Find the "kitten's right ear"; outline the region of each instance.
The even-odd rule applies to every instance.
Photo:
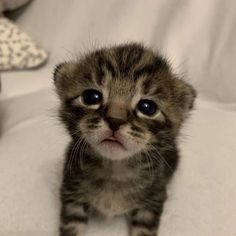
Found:
[[[56,83],[56,81],[57,81],[59,77],[61,72],[59,71],[61,70],[63,66],[65,66],[66,63],[61,63],[57,65],[55,66],[57,67],[55,67],[53,75],[54,83]]]
[[[72,62],[65,62],[57,65],[54,71],[53,76],[55,86],[58,94],[61,99],[64,100],[68,98],[71,90],[71,88],[73,85],[73,79],[74,77],[77,64]]]

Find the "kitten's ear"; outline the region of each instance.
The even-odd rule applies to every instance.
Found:
[[[56,89],[57,92],[60,98],[63,100],[67,98],[70,92],[70,88],[72,87],[74,82],[73,79],[75,74],[76,66],[78,64],[71,62],[63,62],[65,63],[58,64],[55,69],[53,75],[54,82]]]
[[[53,76],[54,82],[56,85],[56,80],[57,82],[60,77],[62,70],[61,72],[62,68],[67,64],[65,63],[61,63],[57,65],[56,66],[54,70]]]
[[[176,90],[175,95],[176,101],[179,106],[181,109],[184,115],[190,110],[193,108],[195,99],[197,95],[196,91],[191,85],[184,81],[180,79],[176,79],[175,92]]]

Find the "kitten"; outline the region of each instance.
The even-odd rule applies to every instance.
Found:
[[[166,60],[151,50],[139,44],[133,43],[102,49],[89,53],[77,61],[63,63],[57,66],[54,73],[54,80],[57,92],[61,101],[60,118],[65,125],[71,137],[71,142],[67,150],[63,175],[63,180],[61,190],[61,200],[62,201],[60,236],[84,236],[85,227],[92,212],[98,212],[107,217],[125,214],[130,224],[130,236],[156,236],[164,203],[167,197],[166,186],[171,177],[176,169],[179,157],[176,142],[179,130],[189,111],[193,106],[195,91],[190,85],[176,77],[172,72]]]

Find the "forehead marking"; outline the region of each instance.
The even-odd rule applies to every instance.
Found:
[[[130,46],[129,48],[125,47],[119,47],[116,52],[116,59],[119,69],[121,75],[124,76],[128,76],[132,70],[133,67],[140,61],[142,57],[144,52],[143,48],[138,48],[135,46]]]
[[[114,77],[115,77],[117,73],[116,72],[115,68],[111,60],[106,56],[104,52],[100,51],[99,51],[95,53],[96,67],[96,80],[99,85],[101,85],[105,76],[107,73],[107,72],[111,74],[113,78]]]
[[[137,80],[140,76],[145,75],[152,75],[157,72],[161,70],[168,69],[166,62],[160,57],[159,56],[155,56],[152,61],[140,66],[140,68],[138,68],[134,71],[134,75],[133,75],[135,80]]]

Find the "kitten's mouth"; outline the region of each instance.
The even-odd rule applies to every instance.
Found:
[[[112,147],[116,147],[125,149],[124,144],[123,146],[122,142],[119,141],[116,137],[112,136],[110,137],[105,139],[101,141],[101,144],[105,144],[110,146]]]

